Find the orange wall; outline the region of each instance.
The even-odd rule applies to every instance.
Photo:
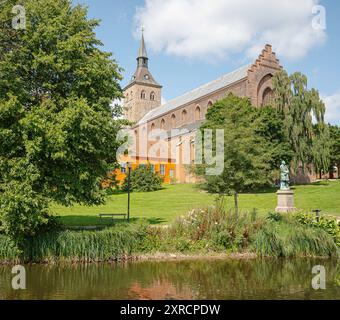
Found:
[[[160,176],[164,177],[163,178],[163,182],[166,183],[170,183],[171,179],[176,177],[175,170],[175,164],[164,161],[140,160],[136,160],[131,166],[133,171],[134,170],[140,165],[154,165],[154,169],[156,173],[160,174],[160,167],[161,165],[165,165],[165,174]],[[123,182],[126,176],[126,173],[122,173],[120,169],[116,169],[115,171],[117,182],[118,180],[121,184]],[[173,174],[172,178],[170,176],[170,170],[172,170]],[[128,170],[128,168],[125,169]]]

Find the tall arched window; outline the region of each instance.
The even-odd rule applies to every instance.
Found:
[[[195,121],[197,121],[201,119],[201,110],[199,106],[197,106],[195,110]]]
[[[212,100],[211,102],[210,100],[207,105],[207,108],[211,107],[213,104]]]
[[[171,127],[174,128],[176,127],[176,118],[175,114],[172,114],[171,119]]]
[[[164,131],[165,127],[165,121],[163,118],[161,121],[161,126],[160,124],[161,129],[163,129]]]
[[[134,133],[134,148],[133,153],[138,154],[139,150],[138,146],[139,142],[138,135],[138,130],[135,130]]]
[[[127,92],[125,99],[126,97],[126,101],[129,101],[129,94]]]
[[[153,122],[151,125],[151,130],[152,132],[155,128],[155,124]]]
[[[263,93],[262,101],[262,105],[264,106],[269,105],[273,102],[274,98],[274,94],[273,90],[269,87],[268,88],[267,87]]]
[[[154,101],[155,99],[155,93],[153,92],[151,92],[150,96],[150,100]]]
[[[146,92],[143,90],[142,89],[141,95],[141,99],[146,99]]]
[[[187,120],[187,111],[184,109],[182,112],[182,123],[185,124]]]

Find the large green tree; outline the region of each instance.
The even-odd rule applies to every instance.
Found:
[[[203,164],[196,167],[196,172],[200,175],[204,177],[204,186],[209,192],[223,194],[233,194],[235,203],[235,211],[238,212],[238,193],[269,185],[273,180],[272,167],[273,161],[273,157],[276,151],[273,150],[272,145],[268,143],[269,136],[263,132],[268,130],[263,127],[260,128],[259,124],[261,121],[258,111],[251,104],[247,98],[240,98],[231,94],[227,97],[217,102],[208,110],[205,123],[201,126],[200,131],[204,141],[205,129],[213,130],[213,142],[212,144],[213,154],[216,155],[216,148],[220,147],[216,142],[216,135],[217,129],[224,129],[224,164],[222,173],[217,175],[209,175],[206,170],[209,166],[203,157]],[[273,134],[276,138],[279,134],[273,129]],[[209,146],[209,144],[205,144],[204,148]]]
[[[22,30],[12,29],[12,7],[18,2],[9,0],[2,5],[0,15],[0,215],[1,229],[18,242],[27,236],[33,235],[49,221],[48,205],[52,201],[66,205],[77,203],[92,205],[102,203],[104,198],[99,186],[100,181],[116,158],[117,141],[116,134],[119,129],[119,123],[113,120],[113,116],[119,113],[118,107],[111,107],[112,100],[122,96],[119,82],[121,78],[120,69],[110,54],[100,50],[101,43],[96,37],[94,29],[98,26],[98,20],[87,19],[87,10],[80,5],[72,6],[71,0],[21,0],[26,12],[26,28]]]
[[[331,174],[334,174],[334,168],[336,165],[338,172],[340,169],[340,127],[335,125],[329,125],[330,135],[330,170],[329,170]]]
[[[308,89],[306,76],[298,72],[294,73],[289,77],[286,71],[280,71],[273,78],[273,84],[276,95],[274,103],[275,108],[279,111],[284,122],[285,132],[291,148],[293,155],[292,163],[295,170],[301,165],[304,169],[306,165],[313,164],[316,171],[327,170],[329,166],[330,153],[329,136],[329,131],[328,126],[324,122],[325,106],[316,89]]]
[[[280,164],[283,159],[288,163],[292,160],[293,156],[293,152],[291,149],[289,142],[285,133],[285,129],[284,122],[281,116],[279,111],[274,108],[270,105],[259,108],[254,108],[254,118],[255,132],[266,140],[266,144],[267,152],[269,155],[268,161],[272,170],[278,170]]]

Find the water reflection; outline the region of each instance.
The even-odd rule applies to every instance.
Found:
[[[261,260],[217,260],[154,262],[142,262],[119,264],[64,265],[54,266],[40,265],[26,266],[27,280],[27,289],[19,291],[11,289],[11,266],[0,266],[0,299],[340,299],[340,268],[337,260],[317,260],[313,259],[275,260],[263,259]],[[311,283],[313,276],[312,267],[319,264],[326,266],[326,290],[312,290]]]

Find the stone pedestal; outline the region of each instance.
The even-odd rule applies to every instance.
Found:
[[[296,210],[296,209],[294,206],[294,192],[291,190],[279,190],[278,192],[277,190],[278,204],[275,210],[276,212],[285,213],[292,212]]]

